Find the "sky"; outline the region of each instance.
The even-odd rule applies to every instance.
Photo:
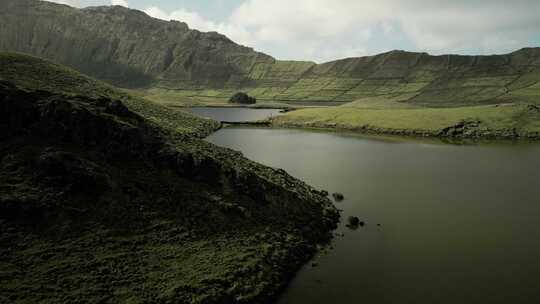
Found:
[[[226,35],[234,41],[283,60],[304,60],[322,62],[349,57],[366,56],[397,49],[401,50],[427,52],[433,54],[503,54],[525,47],[540,46],[540,0],[341,0],[129,0],[54,0],[50,1],[78,7],[101,5],[120,5],[143,11],[156,18],[186,22],[192,28],[202,31],[216,31]]]

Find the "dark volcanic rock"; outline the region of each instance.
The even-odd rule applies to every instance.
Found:
[[[355,216],[350,216],[348,219],[347,225],[346,226],[350,228],[357,228],[359,226],[364,226],[364,224],[365,223],[361,222],[359,218]]]
[[[332,195],[333,197],[336,202],[340,202],[344,200],[344,195],[340,193],[333,193]]]
[[[470,135],[476,131],[480,126],[482,122],[475,120],[466,120],[458,122],[456,125],[454,125],[446,128],[442,130],[439,134],[439,136],[444,137],[461,137],[465,136]]]

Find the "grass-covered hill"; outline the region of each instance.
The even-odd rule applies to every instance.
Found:
[[[240,153],[214,146],[197,138],[213,123],[181,112],[172,111],[136,98],[67,68],[31,57],[15,54],[0,54],[0,303],[265,303],[273,297],[294,273],[314,252],[317,244],[327,238],[338,217],[337,211],[322,193],[293,178],[283,171],[268,168],[245,159]]]
[[[361,100],[337,107],[303,109],[291,112],[273,119],[274,125],[284,127],[314,128],[352,131],[364,133],[402,135],[420,137],[433,137],[459,139],[521,139],[540,140],[540,105],[522,103],[443,108],[429,108],[416,106],[390,101],[371,101]]]
[[[0,5],[0,50],[22,52],[53,60],[108,82],[126,87],[145,90],[149,98],[168,103],[181,103],[197,101],[224,102],[237,91],[242,90],[264,102],[307,102],[349,102],[367,98],[397,99],[410,104],[435,107],[473,106],[506,102],[534,102],[540,95],[540,48],[527,48],[505,55],[483,56],[464,56],[454,55],[432,56],[428,54],[394,51],[374,56],[344,59],[322,64],[310,62],[279,61],[269,56],[236,44],[224,36],[216,33],[201,33],[180,22],[168,22],[152,18],[141,12],[121,7],[96,7],[81,9],[35,0],[1,0]]]
[[[32,90],[41,90],[73,96],[82,96],[94,98],[108,98],[120,100],[132,110],[142,115],[148,120],[156,123],[179,134],[187,136],[204,137],[218,128],[220,124],[211,120],[196,117],[181,111],[174,111],[170,109],[145,100],[141,98],[127,93],[117,88],[82,74],[70,68],[31,56],[17,53],[0,53],[0,79],[11,82],[22,88],[28,88]]]
[[[540,96],[540,49],[523,49],[507,55],[481,56],[461,56],[455,55],[433,56],[423,53],[414,53],[398,51],[367,57],[346,59],[319,65],[302,75],[301,79],[278,95],[278,99],[349,102],[364,98],[372,98],[397,99],[410,104],[433,107],[448,107],[498,103],[502,101],[535,100]]]

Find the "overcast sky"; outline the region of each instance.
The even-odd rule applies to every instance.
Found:
[[[456,53],[465,54],[482,54],[505,53],[527,46],[540,46],[540,0],[323,0],[109,0],[53,0],[59,3],[80,7],[99,5],[121,5],[144,11],[154,17],[167,20],[175,19],[188,23],[190,27],[203,31],[217,31],[237,42],[254,48],[280,59],[307,60],[322,62],[347,57],[370,55],[395,49],[414,51],[424,51],[434,54]]]

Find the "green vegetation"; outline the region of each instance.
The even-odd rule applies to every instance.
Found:
[[[145,91],[136,90],[132,90],[131,93],[142,97],[155,103],[175,107],[205,106],[224,105],[228,104],[228,99],[233,93],[233,91],[227,92],[220,92],[212,90],[207,90],[203,92],[202,91],[198,92],[186,90],[175,90],[159,88],[153,88]]]
[[[1,42],[0,50],[22,52],[49,59],[76,69],[99,79],[126,88],[135,89],[152,101],[175,106],[225,103],[235,92],[242,91],[264,103],[329,102],[347,103],[366,98],[399,99],[410,104],[428,107],[456,107],[518,102],[537,103],[540,96],[540,48],[525,48],[506,55],[482,56],[466,56],[450,55],[434,56],[424,53],[394,51],[374,56],[351,58],[320,64],[298,61],[280,61],[247,47],[239,46],[225,36],[215,33],[203,33],[189,29],[185,23],[168,22],[152,18],[141,12],[121,7],[98,7],[79,9],[37,0],[5,0],[0,3]]]
[[[251,105],[256,104],[256,98],[252,97],[247,94],[242,92],[237,92],[239,93],[235,93],[229,100],[229,103],[234,104]]]
[[[404,135],[456,137],[513,138],[521,137],[530,138],[540,138],[540,108],[534,105],[518,104],[510,104],[452,108],[420,108],[397,102],[376,102],[372,103],[368,102],[358,102],[339,107],[331,108],[302,109],[274,118],[274,124],[280,126],[322,128],[353,130],[371,133],[383,133]]]
[[[149,120],[173,130],[203,136],[218,126],[179,112],[172,112],[161,106],[226,106],[230,97],[240,90],[254,97],[265,107],[287,104],[293,107],[320,105],[345,105],[335,109],[312,109],[291,113],[274,121],[279,125],[353,129],[361,131],[422,135],[445,135],[466,133],[472,136],[515,137],[520,136],[535,137],[537,115],[529,107],[540,103],[540,48],[525,48],[506,55],[483,56],[431,55],[424,53],[394,51],[374,56],[351,58],[320,64],[311,62],[281,61],[236,44],[220,34],[194,32],[185,24],[154,19],[140,12],[120,7],[96,7],[82,10],[35,0],[7,0],[0,3],[2,28],[0,49],[29,53],[65,64],[102,80],[128,88],[129,98],[120,97],[127,106]],[[68,84],[68,93],[90,96],[127,96],[123,92],[81,76],[66,68],[42,66],[34,62],[36,68],[11,64],[12,70],[1,68],[5,79],[10,81],[14,72],[25,71],[26,79],[12,78],[19,85],[38,84],[40,88],[53,91]],[[480,121],[480,125],[466,132],[462,130],[448,132],[464,121]],[[64,72],[69,78],[55,77],[57,72]],[[42,29],[54,29],[57,24],[62,31],[42,31]],[[191,120],[191,124],[178,124],[182,120]],[[152,43],[140,37],[153,37]],[[509,107],[491,105],[514,104]],[[41,74],[48,70],[53,72],[49,75]],[[130,30],[136,26],[137,34]]]
[[[18,53],[0,53],[0,257],[0,303],[70,303],[84,301],[91,303],[265,303],[274,296],[301,265],[314,254],[319,243],[326,241],[339,216],[326,195],[283,172],[251,162],[238,153],[200,140],[221,125],[166,106],[226,104],[229,97],[240,90],[270,105],[332,102],[345,104],[339,107],[303,109],[275,118],[273,124],[282,126],[342,129],[417,136],[540,138],[540,49],[523,49],[507,55],[489,56],[441,56],[395,51],[375,56],[340,60],[323,64],[279,60],[236,44],[223,35],[190,30],[185,23],[160,21],[135,10],[115,6],[80,9],[36,0],[4,0],[0,2],[0,50],[31,54],[60,63],[56,64]]]
[[[24,55],[0,53],[0,257],[0,303],[119,303],[265,303],[274,297],[298,268],[314,254],[317,244],[327,241],[339,215],[326,196],[281,170],[272,169],[247,160],[238,152],[217,147],[198,138],[217,124],[163,107],[130,95],[64,67]]]
[[[396,51],[369,57],[347,59],[314,66],[298,76],[298,80],[287,83],[271,80],[258,80],[253,88],[245,91],[261,100],[296,102],[301,101],[324,102],[352,102],[359,99],[372,98],[403,101],[413,105],[432,107],[450,107],[471,106],[509,102],[537,102],[540,95],[538,84],[540,80],[537,63],[540,57],[540,49],[523,49],[507,55],[491,56],[433,56],[423,53],[412,53]]]
[[[185,112],[171,109],[146,100],[137,94],[129,94],[112,86],[84,75],[72,69],[27,55],[12,53],[0,53],[0,80],[8,81],[24,89],[37,90],[42,90],[70,96],[83,96],[93,98],[102,98],[119,99],[131,110],[141,115],[150,121],[157,123],[163,128],[188,136],[204,137],[220,127],[218,123],[214,121],[197,117]]]

